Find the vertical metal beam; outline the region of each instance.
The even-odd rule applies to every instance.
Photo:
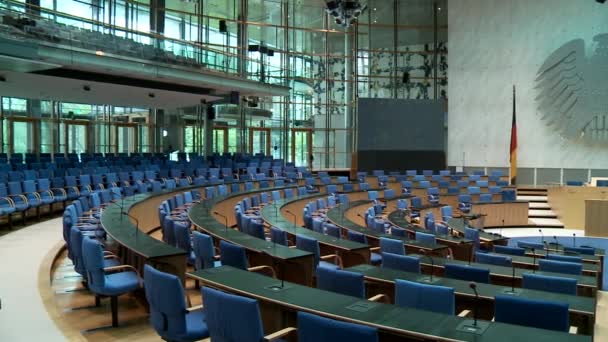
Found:
[[[248,4],[248,0],[237,0],[239,3],[238,28],[237,33],[237,39],[239,43],[238,71],[240,77],[245,78],[247,77],[247,59],[248,45],[247,24]],[[239,109],[240,119],[238,123],[239,125],[239,130],[240,134],[238,138],[238,145],[237,152],[246,153],[247,149],[246,147],[247,141],[247,125],[246,120],[245,105],[243,102],[241,97],[239,95]]]
[[[329,104],[330,104],[329,98],[330,94],[329,83],[330,85],[329,78],[330,73],[329,70],[330,66],[329,59],[330,52],[329,51],[329,37],[328,30],[330,25],[329,20],[329,14],[324,14],[325,42],[324,48],[325,54],[325,77],[324,75],[325,83],[325,115],[326,113],[325,122],[325,164],[324,168],[328,168],[330,164],[330,158],[329,153],[330,149],[329,144],[330,133],[329,129],[331,125],[330,113],[331,113]]]
[[[282,18],[284,23],[283,36],[284,46],[283,50],[286,52],[282,54],[283,64],[282,62],[282,67],[285,71],[283,86],[289,86],[291,78],[290,67],[290,58],[289,23],[289,2],[281,2],[282,10]],[[290,116],[290,103],[291,95],[283,97],[283,114],[282,121],[281,148],[284,162],[289,160],[288,149],[289,142]],[[295,160],[291,161],[295,163]]]
[[[354,118],[354,111],[355,89],[356,89],[353,77],[354,71],[354,65],[357,55],[355,50],[354,52],[354,47],[356,40],[355,28],[351,26],[346,30],[345,41],[345,100],[344,114],[345,122],[344,120],[345,129],[353,128]],[[345,166],[349,166],[350,153],[352,150],[353,135],[346,131],[344,142],[344,150]]]
[[[392,81],[394,82],[392,86],[392,95],[395,100],[398,96],[398,89],[397,85],[398,81],[398,75],[397,71],[398,69],[397,65],[398,61],[398,53],[396,52],[398,47],[398,26],[397,28],[398,20],[398,0],[393,0],[393,34],[394,32],[393,39],[393,60]]]

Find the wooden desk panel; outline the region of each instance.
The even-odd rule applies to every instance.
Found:
[[[528,225],[528,212],[529,206],[528,202],[501,202],[499,203],[473,203],[471,213],[486,215],[484,225],[486,227],[506,226],[524,226]]]
[[[585,236],[604,237],[608,237],[608,200],[591,200],[587,199],[589,200],[585,200]]]
[[[556,214],[559,220],[569,229],[576,229],[583,230],[585,226],[585,200],[590,199],[595,199],[608,200],[608,188],[602,187],[588,187],[566,186],[560,186],[558,187],[550,187],[547,189],[548,201],[552,209]]]

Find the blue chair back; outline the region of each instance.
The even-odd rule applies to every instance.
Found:
[[[550,254],[546,255],[546,258],[550,260],[564,261],[566,262],[581,263],[583,262],[583,258],[579,256],[567,256],[555,254]]]
[[[276,227],[271,227],[270,230],[271,241],[278,244],[285,246],[288,246],[288,241],[287,232],[283,230]]]
[[[512,265],[512,258],[506,256],[487,253],[479,252],[475,252],[475,258],[476,262],[486,264],[496,265],[500,266],[511,267]]]
[[[494,249],[495,253],[524,256],[525,254],[525,248],[496,245],[495,244]]]
[[[412,256],[402,255],[390,253],[382,252],[382,268],[394,269],[407,272],[420,273],[421,269],[420,264],[420,259],[416,257]]]
[[[538,266],[540,271],[560,273],[570,274],[577,275],[582,275],[582,264],[578,263],[559,261],[553,260],[541,259],[537,261],[539,266]]]
[[[415,235],[415,240],[422,243],[426,245],[435,245],[436,243],[436,239],[435,235],[420,232],[416,232]]]
[[[298,342],[328,342],[345,341],[368,342],[378,342],[378,334],[377,329],[361,325],[334,320],[303,312],[298,312],[297,322],[298,330]]]
[[[591,247],[564,247],[564,251],[567,253],[575,253],[587,255],[594,255],[595,253],[595,248]]]
[[[317,288],[350,296],[361,298],[365,298],[365,287],[363,274],[336,269],[334,269],[323,267],[317,267],[316,274]]]
[[[395,304],[403,307],[407,307],[436,312],[450,315],[454,315],[455,311],[455,306],[454,289],[449,287],[419,283],[398,279],[395,282]]]
[[[209,332],[209,336],[213,341],[226,342],[238,341],[241,342],[256,342],[263,341],[264,333],[259,306],[257,300],[227,293],[206,287],[201,288],[203,300],[203,304],[205,312],[205,319]]]
[[[392,239],[381,237],[379,243],[381,252],[390,253],[401,255],[405,255],[405,249],[403,241],[400,240]]]
[[[577,295],[577,279],[559,277],[530,273],[524,273],[523,276],[522,287],[525,288],[543,291],[562,293],[572,295]]]
[[[247,270],[248,264],[246,252],[244,248],[240,246],[221,240],[219,245],[220,249],[220,258],[222,265],[226,265],[230,266],[244,270]]]
[[[195,265],[196,269],[212,268],[215,266],[215,262],[214,255],[215,255],[213,237],[202,233],[195,230],[192,234],[193,244],[192,248],[194,252],[196,259]]]
[[[444,274],[446,277],[463,280],[469,281],[473,281],[483,283],[489,283],[490,279],[490,274],[489,269],[486,269],[472,266],[455,264],[445,264],[445,270]]]
[[[567,303],[528,299],[518,297],[509,295],[496,295],[495,300],[495,321],[506,323],[567,332],[569,331],[569,307]]]

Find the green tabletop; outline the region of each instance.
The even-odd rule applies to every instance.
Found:
[[[550,341],[591,341],[591,336],[576,335],[560,332],[493,322],[489,322],[489,327],[482,336],[459,331],[456,328],[466,319],[453,315],[448,315],[387,304],[374,302],[286,282],[282,290],[276,291],[269,288],[281,284],[277,279],[227,266],[217,268],[205,269],[189,273],[188,275],[199,280],[205,285],[280,305],[291,311],[304,311],[351,322],[376,327],[381,331],[413,337],[437,340],[490,341],[523,341],[532,339],[537,342]]]
[[[153,194],[142,194],[125,198],[124,201],[118,201],[108,206],[102,210],[100,220],[104,229],[110,237],[123,246],[131,251],[148,259],[178,255],[185,255],[186,251],[182,249],[166,244],[162,241],[158,240],[139,230],[137,226],[133,224],[128,216],[123,214],[123,212],[128,212],[132,205],[147,199],[161,194],[175,191],[165,191]]]
[[[261,192],[293,188],[296,186],[286,186],[282,187],[263,188],[245,192],[240,192],[232,193],[226,196],[216,197],[206,206],[201,203],[193,206],[189,211],[188,215],[192,223],[214,236],[221,239],[241,246],[253,251],[260,253],[266,253],[276,258],[285,260],[303,257],[313,255],[308,252],[273,243],[269,241],[260,239],[231,228],[227,228],[223,222],[218,222],[212,215],[208,208],[212,208],[215,204],[228,199],[245,194],[253,194]]]
[[[479,230],[481,240],[493,242],[508,240],[508,238],[496,233],[489,233],[482,230]],[[464,219],[462,218],[450,218],[447,223],[450,227],[464,235],[465,228]]]
[[[581,313],[586,315],[593,316],[595,312],[595,298],[583,296],[570,295],[558,293],[519,288],[518,296],[522,298],[557,301],[568,303],[570,311]],[[394,283],[395,279],[399,279],[428,284],[424,279],[429,279],[428,275],[385,268],[369,265],[356,265],[345,270],[361,273],[367,278],[374,280]],[[433,284],[454,288],[456,295],[473,297],[474,295],[469,286],[470,282],[461,280],[442,277],[433,276]],[[493,300],[496,295],[505,294],[505,290],[511,290],[511,287],[490,284],[478,283],[477,288],[480,297]]]
[[[320,243],[338,248],[344,250],[352,250],[365,249],[369,248],[369,245],[344,239],[339,239],[335,237],[317,232],[306,228],[294,226],[294,218],[292,217],[287,218],[281,214],[280,208],[295,201],[299,201],[326,195],[313,194],[311,195],[297,196],[293,198],[287,199],[284,198],[263,207],[260,214],[264,220],[270,225],[286,231],[292,234],[298,234],[307,236],[315,239]]]
[[[337,206],[327,211],[327,218],[333,223],[343,228],[361,233],[378,239],[382,237],[391,239],[402,240],[406,246],[415,249],[415,250],[422,249],[433,251],[439,251],[449,248],[446,245],[438,244],[433,245],[424,243],[404,237],[392,236],[394,235],[380,233],[359,225],[356,223],[344,218],[344,212],[349,209],[342,206]],[[349,203],[349,207],[354,205]],[[362,201],[356,201],[355,204]]]
[[[511,258],[513,263],[517,264],[526,265],[530,265],[534,264],[534,268],[538,269],[538,260],[541,258],[545,258],[547,254],[536,254],[539,255],[535,258],[531,256],[525,255],[523,256],[519,255],[503,254],[494,252],[490,254],[505,256]],[[593,263],[582,263],[582,267],[583,271],[590,272],[601,272],[601,266],[597,264]],[[549,251],[549,254],[557,254],[550,251]]]
[[[416,225],[410,223],[406,219],[402,212],[396,211],[392,211],[388,216],[389,221],[393,224],[401,228],[405,229],[409,231],[414,232],[431,233],[428,230]],[[452,235],[448,234],[449,235],[439,234],[435,234],[437,239],[441,241],[445,241],[454,244],[469,243],[473,243],[473,241],[462,237]]]
[[[593,276],[579,275],[540,271],[534,271],[537,274],[553,276],[576,279],[578,286],[590,287],[595,288],[597,287],[598,278]],[[498,276],[507,278],[511,278],[513,273],[513,268],[501,266],[471,262],[469,266],[480,268],[489,269],[491,276]],[[460,260],[441,258],[433,258],[434,267],[444,267],[445,264],[450,264],[469,265],[469,262]],[[515,268],[515,278],[521,279],[523,274],[532,272],[531,270]],[[421,263],[427,266],[431,265],[430,259],[424,256],[415,254],[407,254],[411,256],[417,256],[421,258]]]

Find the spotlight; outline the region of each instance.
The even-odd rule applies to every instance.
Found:
[[[150,93],[147,95],[151,98],[155,98],[155,94],[154,93]]]
[[[602,4],[606,2],[606,0],[597,0],[595,1]]]
[[[84,85],[83,88],[84,91],[90,91],[91,90],[90,86],[86,85]]]
[[[6,82],[6,80],[5,76],[1,75],[0,76],[0,82]]]

